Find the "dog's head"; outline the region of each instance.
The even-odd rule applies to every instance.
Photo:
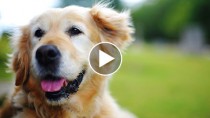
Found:
[[[90,68],[88,64],[88,56],[89,52],[94,45],[94,44],[105,41],[110,42],[122,49],[130,43],[132,30],[128,12],[119,13],[110,8],[105,7],[102,5],[96,5],[91,8],[86,8],[75,6],[71,6],[61,9],[53,9],[48,11],[33,19],[30,24],[22,28],[20,35],[15,37],[16,41],[16,47],[14,51],[12,65],[16,75],[16,86],[23,86],[27,92],[29,89],[41,92],[48,103],[53,105],[64,104],[72,95],[76,95],[77,91],[81,91],[87,88],[80,88],[86,83],[86,79],[95,73]]]

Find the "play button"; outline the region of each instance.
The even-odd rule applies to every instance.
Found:
[[[115,59],[111,56],[100,50],[99,51],[99,67],[101,67],[113,60]]]
[[[95,72],[101,75],[109,75],[117,71],[119,68],[121,64],[122,60],[121,58],[122,58],[120,51],[114,44],[106,42],[102,42],[95,45],[91,50],[89,54],[89,62],[90,66],[93,70]]]

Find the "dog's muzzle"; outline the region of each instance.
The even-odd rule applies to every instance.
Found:
[[[51,101],[57,101],[61,99],[62,98],[68,98],[70,94],[76,93],[78,90],[79,86],[81,83],[83,79],[84,73],[85,75],[85,70],[81,70],[81,72],[77,74],[79,75],[72,81],[69,81],[67,77],[60,75],[56,74],[59,72],[59,67],[61,59],[61,54],[57,47],[53,45],[46,45],[42,46],[37,49],[35,57],[36,57],[37,63],[39,65],[40,69],[40,75],[39,75],[41,80],[40,81],[41,87],[47,99]]]

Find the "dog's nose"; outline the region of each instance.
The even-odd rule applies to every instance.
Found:
[[[36,52],[36,58],[39,64],[44,65],[55,64],[60,60],[61,56],[61,55],[57,47],[53,45],[46,45],[39,47]]]

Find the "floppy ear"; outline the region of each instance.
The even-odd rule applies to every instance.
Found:
[[[100,38],[101,41],[110,42],[114,44],[120,48],[121,49],[125,47],[127,45],[132,41],[131,35],[134,31],[133,27],[132,29],[132,24],[130,20],[130,16],[129,12],[124,12],[120,13],[110,8],[107,8],[106,5],[101,5],[99,4],[94,6],[91,8],[90,13],[98,28],[99,28],[99,32],[101,33]]]
[[[29,37],[29,31],[27,27],[23,27],[22,29],[21,27],[21,32],[20,36],[14,36],[12,42],[12,43],[16,43],[14,45],[15,48],[14,49],[12,60],[12,68],[15,73],[16,78],[15,85],[18,86],[22,85],[25,80],[29,77],[29,71],[30,61],[29,50],[30,46]]]

